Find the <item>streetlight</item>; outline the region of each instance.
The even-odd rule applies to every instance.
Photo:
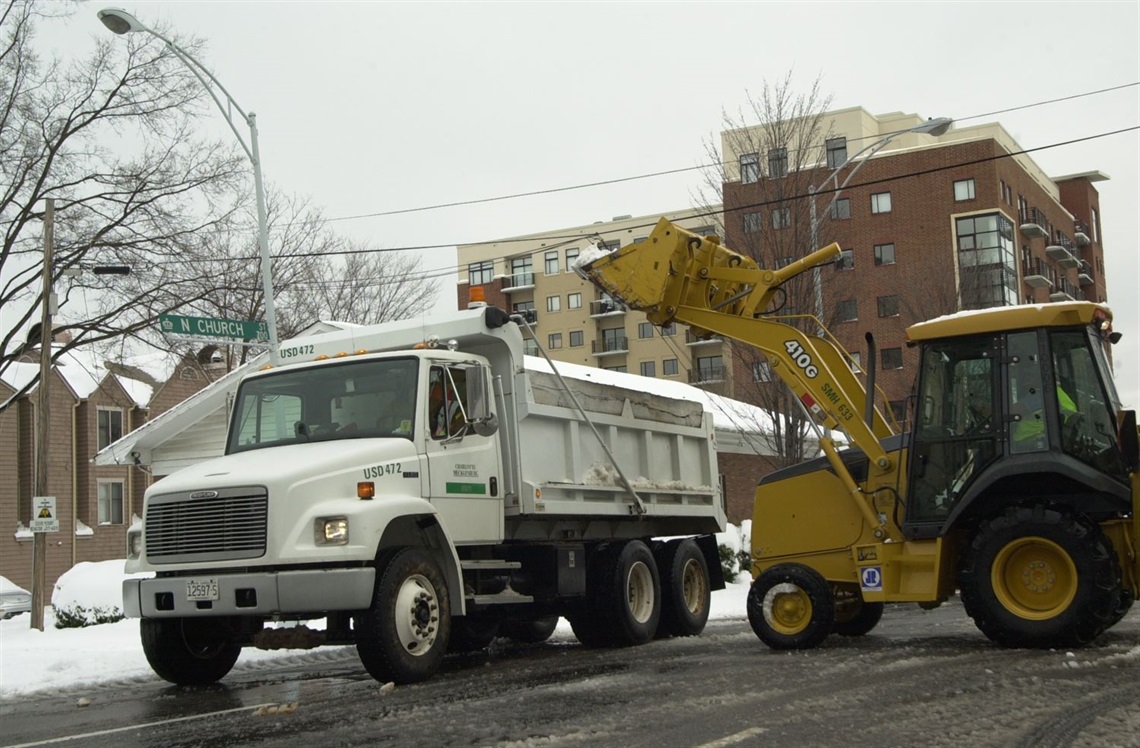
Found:
[[[182,48],[166,37],[141,23],[131,14],[121,9],[109,8],[98,11],[97,16],[107,28],[118,35],[140,31],[146,32],[166,43],[168,47],[189,69],[209,93],[252,163],[254,173],[259,229],[259,239],[263,288],[266,300],[266,321],[268,330],[270,362],[274,365],[278,364],[278,342],[272,278],[272,269],[268,243],[267,215],[259,151],[256,115],[252,112],[245,112],[211,72]],[[235,126],[233,118],[234,110],[248,127],[250,132],[249,145]],[[225,96],[225,104],[219,99],[211,83]]]
[[[818,230],[824,218],[830,214],[841,192],[865,163],[880,150],[901,135],[913,133],[941,136],[948,130],[953,121],[951,118],[941,117],[928,120],[911,128],[894,132],[867,146],[842,162],[827,176],[818,189],[810,185],[808,191],[810,202],[810,242],[812,251],[818,248]],[[816,315],[821,326],[823,317],[823,305],[820,269],[817,265],[813,270],[814,301]],[[815,195],[826,190],[826,186],[832,182],[836,184],[833,195],[823,216],[817,218]],[[862,157],[841,184],[837,181],[840,171]]]

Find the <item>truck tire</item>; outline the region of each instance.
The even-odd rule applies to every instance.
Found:
[[[981,524],[963,556],[958,579],[964,606],[978,628],[990,639],[1006,647],[1046,648],[1080,646],[1092,640],[1107,627],[1122,598],[1113,549],[1097,525],[1064,512],[1042,507],[1011,507],[1002,515]]]
[[[547,641],[556,629],[560,616],[550,616],[530,621],[503,621],[501,628],[501,633],[512,640],[525,643],[541,643]]]
[[[378,681],[405,684],[426,680],[436,672],[447,649],[451,625],[450,603],[445,578],[435,558],[426,550],[419,548],[403,548],[387,557],[387,562],[380,570],[371,608],[354,616],[357,651],[366,670]]]
[[[872,631],[880,621],[884,610],[884,604],[880,602],[865,602],[858,588],[844,586],[833,589],[833,595],[835,602],[835,619],[831,632],[843,636],[862,636]]]
[[[748,619],[755,634],[771,648],[781,650],[813,648],[823,642],[832,631],[835,617],[834,596],[828,583],[818,572],[804,565],[789,563],[771,567],[756,577],[750,589],[746,604]]]
[[[662,608],[659,632],[674,636],[692,636],[700,634],[707,623],[711,601],[711,590],[707,562],[698,545],[691,539],[662,543],[655,555],[659,570],[662,595]]]
[[[168,618],[164,619],[141,619],[140,634],[143,651],[154,672],[164,680],[182,686],[207,685],[220,680],[232,669],[241,651],[227,622],[217,618]]]
[[[588,647],[640,645],[653,640],[661,617],[661,589],[657,566],[653,555],[644,542],[634,539],[628,542],[609,545],[599,551],[588,568],[587,585],[588,598],[583,609],[571,615],[570,622],[575,634],[581,643]]]
[[[465,653],[478,651],[486,648],[499,635],[500,623],[498,619],[476,618],[469,616],[453,618],[449,640],[448,651],[454,653]]]

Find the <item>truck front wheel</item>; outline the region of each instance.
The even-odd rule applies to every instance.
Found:
[[[179,685],[206,685],[218,681],[228,673],[237,661],[241,648],[236,642],[232,631],[225,619],[211,618],[168,618],[164,619],[141,619],[140,624],[141,642],[145,656],[155,673],[164,680]]]
[[[818,572],[804,565],[790,563],[777,565],[766,570],[757,577],[750,588],[746,605],[748,618],[753,631],[769,647],[780,650],[812,648],[823,642],[831,632],[835,621],[835,600],[828,583]]]
[[[366,670],[378,681],[404,684],[426,680],[436,672],[447,649],[450,631],[450,604],[445,580],[439,565],[431,554],[421,548],[404,548],[389,556],[386,566],[380,569],[372,606],[354,617],[354,628],[358,653]]]

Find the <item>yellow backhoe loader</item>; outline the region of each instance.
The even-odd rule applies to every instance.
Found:
[[[849,356],[815,319],[807,334],[776,311],[785,281],[841,254],[835,243],[781,269],[769,270],[721,245],[717,236],[696,236],[662,218],[648,239],[580,264],[579,273],[656,324],[685,323],[697,336],[720,335],[761,349],[774,372],[796,393],[817,433],[824,456],[760,477],[754,502],[749,620],[759,639],[777,650],[814,648],[830,634],[865,635],[880,621],[884,603],[914,602],[929,608],[959,592],[966,611],[986,636],[1005,646],[1049,648],[1085,645],[1121,619],[1140,592],[1140,450],[1135,411],[1123,410],[1111,377],[1106,348],[1118,340],[1108,307],[1088,302],[1065,302],[964,312],[913,325],[907,331],[908,345],[919,346],[919,365],[911,426],[903,433],[875,404],[873,352],[865,375],[854,374]],[[839,450],[829,434],[842,429],[852,446]]]

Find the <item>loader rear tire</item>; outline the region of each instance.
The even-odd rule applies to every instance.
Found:
[[[834,590],[835,605],[835,620],[833,625],[832,632],[839,635],[852,637],[865,635],[874,629],[880,621],[884,610],[884,604],[880,602],[866,602],[857,588],[845,588]]]
[[[781,650],[815,648],[831,633],[835,620],[835,605],[833,593],[828,583],[817,571],[800,564],[788,563],[771,567],[760,574],[751,585],[747,600],[747,615],[754,633],[771,648]]]
[[[711,601],[711,591],[707,562],[699,547],[694,541],[687,539],[663,544],[655,554],[659,572],[662,597],[661,620],[658,633],[676,636],[695,636],[702,632],[707,622]]]
[[[1039,507],[1011,507],[1002,515],[980,525],[963,557],[958,579],[963,605],[979,629],[992,640],[1006,647],[1050,648],[1086,645],[1108,626],[1121,601],[1121,589],[1112,546],[1096,524],[1065,512]]]

